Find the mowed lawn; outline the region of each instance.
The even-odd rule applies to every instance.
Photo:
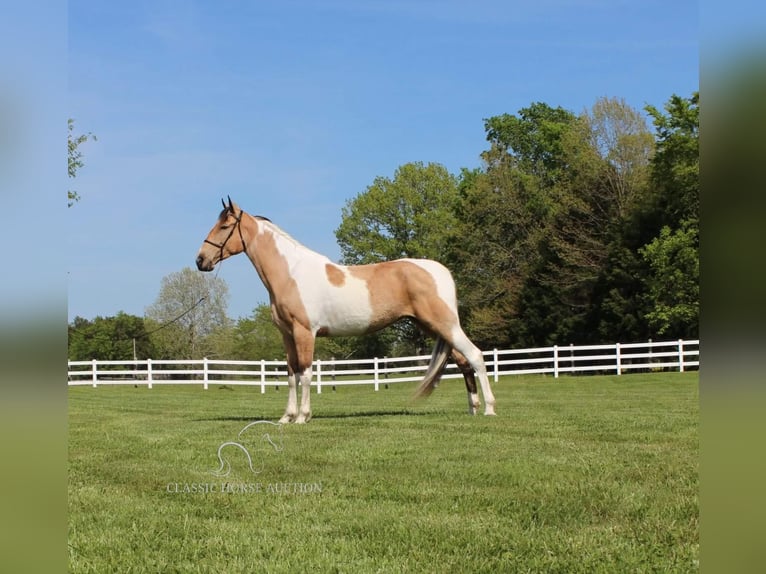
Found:
[[[616,572],[692,572],[698,570],[699,546],[698,513],[698,373],[649,373],[618,376],[547,377],[535,376],[504,377],[495,386],[497,417],[469,416],[462,381],[445,380],[428,400],[411,403],[414,384],[399,384],[375,393],[370,386],[328,388],[311,396],[314,418],[307,426],[256,424],[237,436],[248,423],[259,420],[278,421],[286,404],[286,388],[261,394],[258,387],[184,386],[69,388],[69,569],[73,572]],[[217,476],[219,447],[230,468],[229,476]]]

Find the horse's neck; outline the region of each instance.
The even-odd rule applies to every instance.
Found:
[[[255,226],[253,236],[248,245],[247,254],[270,293],[274,296],[274,289],[292,277],[291,271],[299,262],[309,258],[320,259],[324,257],[301,244],[272,223],[259,220]]]

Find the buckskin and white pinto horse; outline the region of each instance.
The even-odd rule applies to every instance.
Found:
[[[217,263],[231,256],[244,252],[251,261],[269,293],[273,320],[282,334],[287,356],[289,393],[286,410],[280,422],[306,423],[311,417],[310,394],[315,337],[360,335],[381,329],[404,317],[409,317],[436,340],[428,369],[416,392],[416,396],[426,396],[434,389],[451,354],[464,376],[468,396],[469,412],[475,414],[480,405],[476,387],[475,374],[479,380],[485,404],[485,415],[494,415],[495,400],[488,379],[482,353],[468,338],[460,326],[454,280],[448,270],[438,262],[424,259],[403,259],[367,265],[351,266],[339,265],[302,245],[266,218],[247,214],[229,199],[202,245],[195,262],[200,271],[212,271]],[[301,405],[297,406],[297,376],[301,384]]]

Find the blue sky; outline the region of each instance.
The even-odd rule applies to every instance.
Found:
[[[220,198],[229,195],[248,212],[267,216],[303,243],[335,259],[340,257],[334,234],[341,220],[341,208],[380,176],[391,177],[398,166],[411,161],[439,162],[452,171],[480,166],[479,154],[487,147],[482,120],[496,114],[513,113],[537,100],[580,113],[602,96],[621,97],[638,109],[649,103],[661,107],[674,92],[685,97],[698,88],[698,6],[689,1],[542,0],[521,3],[498,0],[448,1],[213,1],[139,0],[130,3],[72,0],[68,6],[68,116],[75,118],[78,132],[93,132],[99,140],[82,145],[86,165],[70,184],[83,200],[65,213],[69,318],[113,315],[120,310],[141,316],[157,297],[162,277],[191,265],[220,208]],[[268,296],[247,259],[243,255],[224,262],[219,274],[230,288],[229,316],[246,316]]]

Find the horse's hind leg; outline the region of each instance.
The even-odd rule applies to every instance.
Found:
[[[468,338],[459,326],[453,329],[452,338],[451,342],[454,350],[463,355],[478,377],[482,392],[485,404],[484,415],[494,415],[495,399],[490,386],[482,353]]]
[[[453,349],[452,356],[456,363],[464,378],[468,397],[468,408],[469,414],[474,415],[477,413],[480,403],[477,391],[476,380],[474,370],[464,355]]]

